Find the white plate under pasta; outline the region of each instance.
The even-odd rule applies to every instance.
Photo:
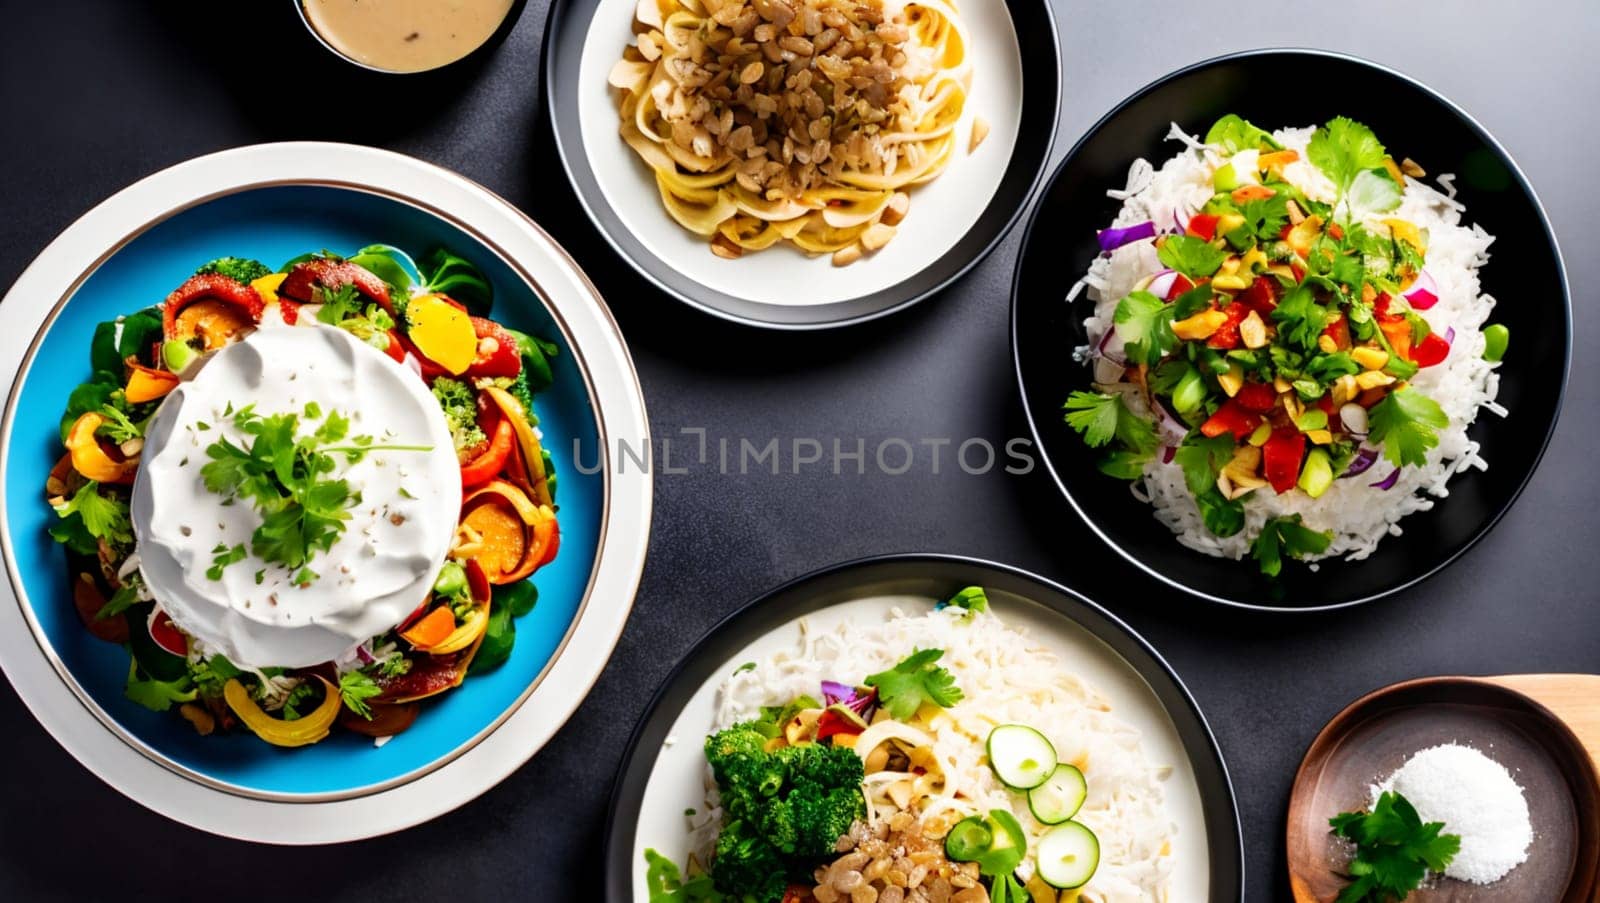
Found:
[[[1022,99],[1020,51],[1010,15],[1003,3],[966,0],[959,9],[969,42],[965,55],[977,72],[958,121],[950,131],[955,138],[945,174],[912,189],[910,209],[890,244],[848,267],[833,267],[826,254],[815,258],[785,244],[732,261],[709,252],[707,238],[684,228],[666,212],[654,172],[620,136],[616,91],[607,80],[624,47],[633,40],[634,0],[600,0],[587,34],[580,67],[579,118],[584,151],[607,204],[645,248],[686,277],[723,294],[767,305],[814,306],[850,301],[904,283],[950,250],[976,223],[998,189],[1016,143]],[[973,118],[981,115],[990,130],[976,152],[969,152]]]

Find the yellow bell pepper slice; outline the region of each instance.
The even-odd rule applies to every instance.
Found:
[[[74,423],[70,429],[65,445],[69,453],[73,468],[87,479],[105,483],[131,483],[138,463],[136,458],[118,462],[113,460],[100,446],[95,436],[96,431],[105,423],[103,416],[95,412],[85,412]]]
[[[411,300],[406,310],[409,337],[423,355],[453,375],[459,375],[468,369],[476,359],[478,339],[468,314],[438,295],[423,295]]]
[[[318,675],[317,680],[322,683],[325,693],[324,701],[314,711],[294,721],[285,721],[269,715],[256,704],[245,687],[236,679],[231,679],[224,685],[224,699],[230,708],[248,728],[264,741],[280,747],[298,747],[313,744],[327,737],[342,707],[342,699],[337,689]]]
[[[288,276],[287,272],[268,274],[250,282],[249,286],[257,292],[264,305],[272,305],[279,302],[278,289]]]
[[[484,600],[468,617],[466,621],[439,643],[423,650],[431,654],[440,655],[458,652],[477,642],[485,632],[489,618],[489,600]]]

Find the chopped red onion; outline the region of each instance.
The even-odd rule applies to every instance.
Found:
[[[1098,345],[1098,351],[1100,355],[1119,365],[1126,366],[1126,359],[1123,352],[1123,347],[1121,343],[1113,343],[1112,340],[1115,336],[1115,327],[1107,329]]]
[[[830,680],[824,680],[820,683],[825,705],[831,705],[841,703],[849,704],[855,700],[857,695],[854,687]]]
[[[1400,473],[1400,468],[1396,467],[1385,479],[1379,482],[1370,484],[1371,486],[1385,490],[1392,489],[1399,477]]]
[[[1363,446],[1359,449],[1357,454],[1341,478],[1358,476],[1371,468],[1378,458],[1379,454],[1378,449]]]
[[[1453,327],[1448,327],[1444,339],[1448,345],[1453,345],[1456,335],[1456,333]]]
[[[1426,310],[1438,303],[1437,286],[1432,276],[1425,269],[1420,271],[1412,287],[1402,294],[1414,310]]]
[[[1108,253],[1127,244],[1154,237],[1156,233],[1153,221],[1147,221],[1130,227],[1105,229],[1097,231],[1097,238],[1102,252]]]

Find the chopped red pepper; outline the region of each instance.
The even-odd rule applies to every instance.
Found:
[[[158,609],[149,625],[149,635],[156,645],[174,656],[187,656],[187,641],[183,634],[179,631],[165,611]]]
[[[1414,346],[1409,353],[1412,361],[1421,367],[1429,367],[1440,363],[1446,358],[1450,350],[1451,345],[1438,335],[1430,333],[1422,342]]]
[[[280,298],[278,304],[281,318],[286,325],[292,326],[297,324],[300,304],[294,301]]]
[[[1373,309],[1375,317],[1381,320],[1399,315],[1390,314],[1391,297],[1386,293],[1379,293],[1376,297],[1373,303]]]
[[[1214,239],[1220,216],[1215,214],[1207,214],[1201,213],[1191,217],[1185,229],[1187,235],[1210,241]]]
[[[178,338],[177,316],[184,307],[204,299],[215,299],[237,309],[244,314],[254,323],[259,323],[265,304],[256,290],[230,277],[217,273],[193,275],[170,294],[163,303],[163,329],[166,339]]]
[[[1276,280],[1266,276],[1257,276],[1246,290],[1238,296],[1237,300],[1256,312],[1263,318],[1268,318],[1277,305],[1280,290]]]
[[[1344,237],[1343,229],[1336,223],[1330,223],[1327,230],[1329,235],[1336,240],[1342,240]]]
[[[1260,414],[1249,411],[1240,404],[1237,398],[1230,398],[1209,418],[1200,427],[1203,436],[1214,437],[1230,432],[1236,439],[1243,439],[1248,436],[1258,427],[1262,420]]]
[[[820,741],[836,735],[858,735],[864,731],[865,727],[858,722],[850,719],[830,708],[824,711],[819,717],[817,725],[816,739]]]
[[[464,373],[469,377],[514,377],[519,374],[522,366],[520,350],[516,340],[499,324],[483,317],[470,317],[478,342],[477,357]]]
[[[1347,321],[1343,314],[1337,314],[1323,331],[1323,335],[1330,337],[1339,349],[1349,349],[1353,345]]]
[[[1253,413],[1264,414],[1272,410],[1276,403],[1277,394],[1271,385],[1253,382],[1244,384],[1234,398],[1242,408]]]
[[[1195,283],[1185,276],[1181,274],[1177,274],[1174,279],[1171,287],[1169,289],[1165,301],[1171,301],[1185,293],[1195,288]]]
[[[492,430],[488,448],[472,460],[461,466],[462,484],[464,488],[471,488],[487,482],[503,470],[510,455],[515,439],[513,429],[509,421],[502,417],[498,419]]]
[[[1239,326],[1251,310],[1245,304],[1235,301],[1222,310],[1228,318],[1207,340],[1207,345],[1212,348],[1222,350],[1233,349],[1240,345],[1240,335]]]
[[[397,331],[392,329],[387,332],[388,343],[385,349],[385,353],[397,363],[403,363],[406,350]]]
[[[1295,487],[1306,452],[1306,437],[1291,425],[1274,429],[1263,447],[1263,462],[1265,478],[1276,492],[1281,494]]]

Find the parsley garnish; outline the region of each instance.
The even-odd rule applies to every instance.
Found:
[[[1222,470],[1232,459],[1235,449],[1235,443],[1231,434],[1224,434],[1208,438],[1196,433],[1184,440],[1174,453],[1174,460],[1183,471],[1189,491],[1197,496],[1214,487]]]
[[[924,702],[947,708],[961,701],[964,693],[955,685],[953,676],[945,669],[934,664],[943,656],[943,649],[916,650],[892,669],[867,677],[864,682],[866,686],[877,688],[881,705],[885,706],[891,717],[902,720],[910,718]]]
[[[1276,577],[1281,573],[1282,557],[1287,556],[1296,559],[1326,551],[1332,539],[1331,532],[1314,530],[1303,525],[1299,513],[1289,516],[1269,519],[1264,525],[1252,545],[1252,556],[1259,562],[1262,573],[1270,577]]]
[[[1421,466],[1425,464],[1428,451],[1439,444],[1437,430],[1446,427],[1449,422],[1448,417],[1435,401],[1408,385],[1390,393],[1369,411],[1370,435],[1371,442],[1383,444],[1386,457],[1395,464]]]
[[[1073,391],[1065,406],[1067,424],[1084,435],[1085,442],[1092,447],[1103,447],[1115,437],[1135,451],[1146,452],[1153,450],[1157,442],[1153,424],[1130,411],[1119,395]]]
[[[942,609],[948,607],[954,607],[964,610],[963,618],[969,620],[974,613],[989,611],[989,605],[984,587],[970,586],[964,588],[956,593],[949,599],[936,605],[936,609]]]
[[[1368,127],[1345,117],[1335,117],[1313,135],[1307,148],[1308,159],[1336,185],[1341,195],[1348,191],[1358,175],[1364,171],[1382,167],[1386,158],[1385,148]]]
[[[313,432],[300,436],[300,417],[293,413],[263,416],[248,405],[231,415],[235,426],[247,436],[244,446],[223,437],[205,448],[210,461],[200,469],[207,489],[230,501],[241,498],[252,503],[263,519],[251,536],[249,551],[266,562],[294,572],[290,580],[304,586],[319,577],[307,564],[319,552],[327,552],[345,529],[349,508],[361,501],[345,479],[334,476],[339,455],[352,464],[373,450],[428,451],[430,446],[376,446],[370,436],[348,437],[349,420],[335,410],[327,413]],[[222,569],[244,557],[219,546],[209,577],[220,580]],[[308,404],[306,411],[308,421],[323,413]]]
[[[1166,266],[1193,280],[1211,276],[1218,271],[1227,257],[1227,252],[1198,237],[1186,235],[1170,235],[1164,239],[1157,253],[1158,259]]]
[[[1330,312],[1316,302],[1314,293],[1305,283],[1292,288],[1271,312],[1271,319],[1278,324],[1280,335],[1304,349],[1311,350],[1316,348],[1320,336],[1330,320]]]
[[[353,284],[346,284],[333,291],[318,287],[317,294],[322,305],[317,314],[317,319],[322,323],[338,326],[348,318],[358,316],[361,302],[361,297]]]
[[[1132,363],[1154,365],[1179,343],[1172,330],[1172,309],[1148,291],[1136,291],[1120,300],[1113,315],[1118,337],[1124,342],[1124,353]]]
[[[132,439],[142,437],[144,433],[144,424],[133,422],[124,411],[113,404],[105,404],[99,411],[105,421],[99,431],[114,443],[120,445]]]
[[[118,499],[99,494],[99,483],[90,480],[78,489],[70,499],[56,506],[54,510],[63,521],[51,529],[51,535],[58,541],[69,545],[76,551],[92,554],[98,549],[95,540],[104,540],[113,546],[120,546],[132,542],[131,523],[127,504]]]
[[[163,681],[152,678],[141,678],[137,662],[130,661],[129,672],[125,688],[125,694],[127,698],[153,711],[161,712],[169,710],[174,703],[185,703],[195,700],[197,693],[188,674],[184,674],[171,681]]]
[[[1440,822],[1423,823],[1412,805],[1399,793],[1383,792],[1370,812],[1346,812],[1329,819],[1333,834],[1351,841],[1356,845],[1355,855],[1348,868],[1352,883],[1345,887],[1336,903],[1385,903],[1390,900],[1402,900],[1420,886],[1429,871],[1442,872],[1460,850],[1460,836],[1440,833],[1445,826]]]
[[[247,552],[243,544],[236,544],[231,547],[219,543],[213,550],[213,564],[207,571],[207,577],[212,580],[221,580],[225,567],[243,560],[247,557]]]
[[[1208,531],[1220,537],[1229,537],[1238,533],[1244,528],[1245,516],[1242,502],[1238,499],[1228,499],[1213,485],[1205,491],[1194,496],[1204,524]]]
[[[372,712],[366,700],[382,694],[382,690],[370,675],[358,670],[341,673],[339,680],[339,691],[344,705],[354,713],[367,720],[371,720]]]

